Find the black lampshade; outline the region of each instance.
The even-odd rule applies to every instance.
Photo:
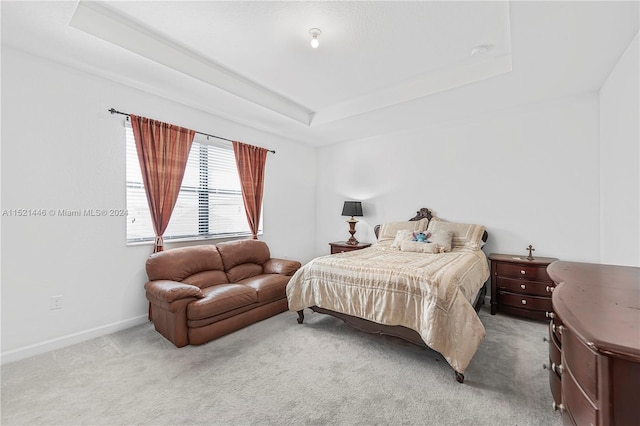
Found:
[[[345,201],[344,204],[342,212],[342,216],[363,216],[362,206],[361,202],[357,201]]]

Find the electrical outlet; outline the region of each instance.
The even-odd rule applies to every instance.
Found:
[[[63,305],[63,297],[62,295],[59,295],[55,296],[51,296],[50,301],[50,310],[62,309]]]

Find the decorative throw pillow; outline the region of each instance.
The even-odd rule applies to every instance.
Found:
[[[436,230],[436,232],[430,232],[429,241],[438,247],[442,247],[444,252],[449,252],[452,248],[452,241],[453,233],[449,230]]]
[[[402,230],[415,231],[419,232],[427,230],[428,221],[426,218],[418,221],[412,221],[392,222],[386,223],[381,225],[379,230],[378,241],[394,240],[398,231]]]
[[[405,241],[412,241],[413,239],[414,231],[408,230],[399,230],[396,234],[395,238],[392,244],[391,245],[392,248],[400,248],[401,243]]]
[[[429,243],[413,241],[402,241],[400,245],[400,250],[404,252],[434,253],[439,253],[439,248],[437,244],[431,242]]]
[[[483,225],[446,222],[441,220],[431,220],[428,227],[427,231],[432,233],[431,241],[433,241],[434,236],[444,231],[448,231],[451,232],[452,236],[451,244],[452,248],[468,248],[474,250],[479,250],[482,245],[482,239],[485,229]]]

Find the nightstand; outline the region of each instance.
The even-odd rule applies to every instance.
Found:
[[[347,241],[339,241],[337,242],[328,243],[331,247],[331,254],[341,253],[346,252],[363,249],[371,246],[371,243],[359,243],[356,245],[347,244]]]
[[[527,260],[526,256],[493,253],[488,256],[491,263],[491,314],[494,315],[497,311],[528,318],[543,320],[548,319],[548,313],[552,312],[552,303],[551,298],[555,285],[547,273],[546,269],[548,265],[557,260],[556,258],[536,257],[532,260]]]

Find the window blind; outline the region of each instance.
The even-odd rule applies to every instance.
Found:
[[[245,212],[232,144],[228,142],[209,139],[196,133],[190,152],[180,192],[169,223],[164,235],[164,241],[215,238],[244,235],[251,235]],[[128,120],[125,125],[126,135],[126,163],[127,219],[127,242],[131,243],[148,241],[153,241],[155,237],[139,164],[133,131]],[[258,233],[263,233],[261,225]]]

